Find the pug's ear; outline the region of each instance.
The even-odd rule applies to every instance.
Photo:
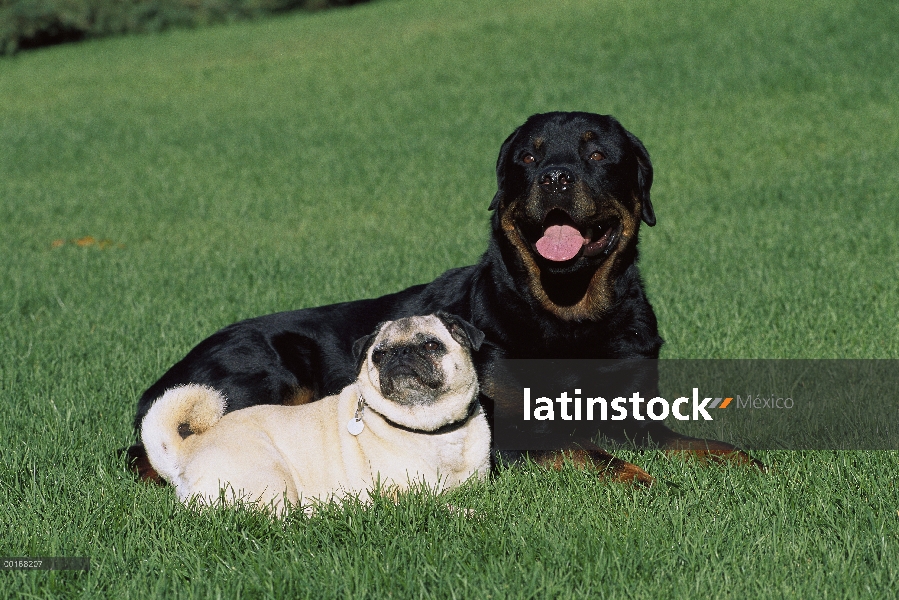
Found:
[[[625,130],[637,159],[638,165],[637,183],[638,193],[641,202],[642,214],[642,220],[649,226],[654,226],[656,223],[656,219],[650,199],[650,190],[653,180],[653,168],[647,151],[641,141],[631,133]]]
[[[368,350],[374,341],[381,326],[379,325],[375,332],[358,339],[352,344],[352,353],[355,363],[356,373],[358,374],[362,367],[366,359]]]
[[[521,127],[518,127],[507,137],[501,147],[496,166],[497,180],[497,191],[488,209],[492,211],[498,208],[503,198],[505,187],[505,167],[510,149],[518,132],[520,131]]]
[[[441,320],[451,335],[460,345],[473,351],[479,350],[485,338],[485,334],[473,325],[457,316],[439,310],[435,315]]]

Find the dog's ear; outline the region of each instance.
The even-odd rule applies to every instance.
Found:
[[[650,199],[650,190],[653,180],[653,168],[647,151],[641,141],[630,132],[625,130],[637,158],[638,166],[638,175],[637,180],[642,210],[642,219],[649,226],[654,226],[656,223],[656,219]]]
[[[355,364],[356,372],[357,373],[361,370],[362,366],[366,359],[368,349],[374,341],[381,326],[380,324],[374,333],[370,334],[358,339],[353,343],[352,352]]]
[[[497,191],[488,209],[492,211],[498,208],[502,200],[505,187],[505,167],[508,156],[509,150],[513,144],[513,142],[521,127],[518,127],[507,137],[501,147],[496,166],[497,180]]]
[[[473,325],[457,316],[441,311],[434,313],[446,327],[453,338],[461,345],[473,351],[479,350],[485,338],[485,334]]]

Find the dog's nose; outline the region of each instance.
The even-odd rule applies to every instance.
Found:
[[[574,177],[570,171],[564,168],[556,167],[550,167],[541,172],[538,180],[541,187],[546,191],[552,193],[557,193],[566,190],[573,183]]]
[[[407,359],[410,357],[415,355],[414,351],[414,346],[405,344],[391,348],[388,353],[390,359],[394,360],[403,359]]]

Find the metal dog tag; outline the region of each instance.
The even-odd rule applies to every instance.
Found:
[[[362,420],[354,417],[348,421],[347,425],[347,429],[352,436],[358,436],[362,432],[364,428],[364,424]]]

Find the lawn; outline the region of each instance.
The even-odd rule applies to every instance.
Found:
[[[899,358],[899,5],[893,2],[844,3],[581,1],[530,3],[380,0],[348,9],[54,47],[0,60],[0,532],[0,556],[90,556],[90,572],[1,572],[0,597],[582,597],[890,597],[899,589],[899,452],[766,452],[770,474],[728,466],[704,467],[647,450],[619,452],[660,479],[650,490],[607,483],[571,468],[555,474],[532,467],[512,468],[441,498],[420,492],[369,507],[350,506],[274,522],[250,511],[191,512],[178,504],[171,489],[136,484],[114,452],[132,441],[131,420],[139,393],[200,340],[235,319],[388,293],[477,260],[486,245],[496,155],[504,138],[530,114],[550,110],[585,110],[614,115],[648,147],[656,171],[652,196],[659,224],[641,235],[641,268],[663,332],[665,358]],[[446,510],[446,502],[475,509],[471,518]]]

